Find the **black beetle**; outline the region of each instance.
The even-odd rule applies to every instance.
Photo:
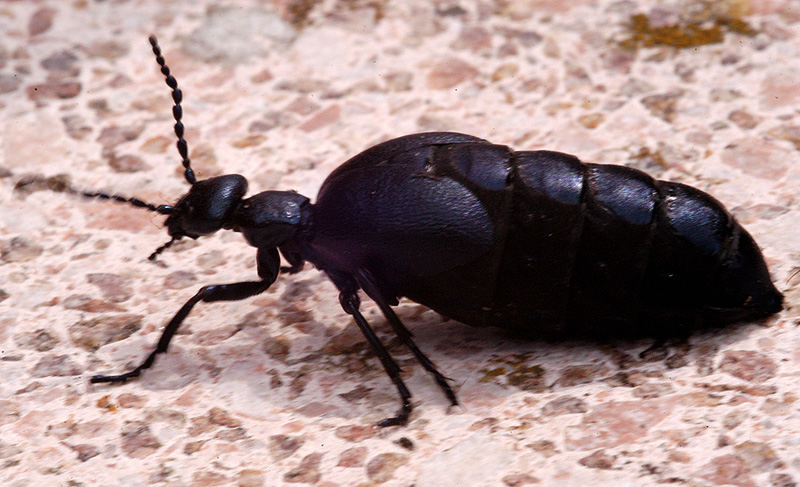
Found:
[[[765,262],[755,242],[718,201],[700,190],[678,183],[658,181],[640,171],[620,166],[581,163],[575,156],[549,151],[517,151],[468,135],[444,132],[412,134],[375,145],[346,162],[327,177],[314,204],[294,191],[267,191],[245,198],[248,183],[242,175],[226,175],[197,181],[191,168],[182,123],[181,94],[154,37],[149,40],[172,94],[177,145],[190,189],[174,206],[155,206],[134,198],[68,189],[89,197],[110,198],[167,215],[166,224],[171,240],[157,249],[151,259],[182,237],[197,238],[224,229],[241,232],[249,244],[257,248],[258,281],[204,286],[169,321],[154,351],[136,368],[122,375],[91,377],[91,383],[127,381],[152,365],[157,354],[165,352],[179,326],[198,302],[239,300],[264,292],[282,272],[297,273],[307,260],[328,276],[338,289],[341,307],[351,314],[399,391],[403,406],[396,416],[380,422],[382,426],[406,423],[413,406],[398,367],[359,310],[359,289],[376,302],[397,335],[434,377],[453,405],[458,402],[446,379],[417,347],[391,307],[403,296],[472,326],[495,326],[539,337],[578,336],[663,336],[687,333],[697,328],[765,317],[782,309],[782,296],[771,283]],[[282,269],[279,254],[291,265]]]

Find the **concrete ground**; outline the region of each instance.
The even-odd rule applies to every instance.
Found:
[[[800,479],[800,328],[800,232],[800,2],[789,0],[668,1],[476,1],[295,0],[212,2],[44,0],[0,3],[0,397],[0,484],[7,486],[169,485],[464,486],[588,485],[795,486]],[[775,283],[785,295],[786,310],[762,322],[694,335],[689,340],[639,356],[653,341],[555,344],[509,338],[496,330],[469,328],[408,301],[397,309],[419,344],[452,381],[462,406],[451,409],[437,386],[395,339],[372,303],[362,307],[400,363],[416,407],[407,426],[379,429],[373,425],[398,409],[396,392],[339,303],[333,286],[311,266],[295,276],[284,276],[264,294],[246,301],[197,305],[165,355],[137,381],[118,386],[88,384],[91,374],[122,372],[147,356],[170,317],[201,285],[255,279],[254,250],[232,231],[176,245],[151,264],[145,257],[168,239],[158,215],[127,206],[81,199],[29,185],[23,193],[12,188],[28,175],[68,175],[74,186],[132,195],[156,204],[172,203],[187,189],[174,148],[169,94],[146,41],[155,33],[184,92],[186,137],[199,178],[231,172],[246,175],[253,193],[267,189],[294,189],[312,198],[327,174],[357,152],[396,135],[433,130],[461,131],[519,149],[551,149],[575,154],[585,161],[625,164],[708,191],[728,207],[762,247]]]

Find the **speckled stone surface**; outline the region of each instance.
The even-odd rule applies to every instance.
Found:
[[[669,2],[508,0],[495,2],[355,0],[247,2],[50,1],[0,3],[0,485],[12,487],[51,485],[271,486],[289,484],[333,486],[721,485],[790,487],[800,482],[800,266],[800,1]],[[310,266],[251,300],[197,306],[165,355],[140,380],[120,386],[88,385],[91,374],[122,372],[149,353],[170,316],[202,285],[255,279],[254,250],[232,232],[175,245],[154,265],[145,258],[167,239],[160,216],[134,208],[46,191],[12,191],[24,176],[68,174],[75,186],[130,194],[157,204],[174,202],[186,189],[174,149],[169,95],[145,39],[156,33],[185,94],[186,135],[197,175],[246,174],[252,190],[293,189],[312,197],[327,174],[353,154],[390,137],[428,130],[462,131],[519,149],[552,149],[576,154],[585,161],[626,164],[706,190],[725,203],[761,245],[777,286],[786,295],[786,309],[768,320],[703,335],[639,356],[653,341],[552,344],[514,339],[490,329],[469,328],[407,301],[397,309],[420,345],[452,381],[462,405],[452,410],[436,385],[396,341],[373,304],[362,306],[401,365],[417,406],[407,427],[380,429],[373,424],[397,410],[396,391],[339,304],[333,286]]]

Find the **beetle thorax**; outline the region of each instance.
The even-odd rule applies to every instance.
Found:
[[[250,245],[260,248],[276,247],[293,237],[307,216],[309,209],[309,199],[293,191],[265,191],[242,201],[232,216],[233,230],[241,232]]]

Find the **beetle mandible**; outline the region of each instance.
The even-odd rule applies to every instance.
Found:
[[[359,310],[359,289],[376,302],[395,333],[433,377],[453,405],[458,399],[441,373],[412,340],[412,335],[391,308],[404,296],[453,319],[475,326],[494,326],[541,337],[576,336],[664,336],[688,333],[698,328],[766,317],[782,309],[782,298],[770,280],[764,259],[753,239],[714,197],[687,185],[655,180],[641,171],[621,166],[583,163],[573,156],[551,151],[516,151],[472,136],[447,132],[421,133],[393,139],[365,150],[334,170],[323,183],[315,203],[294,191],[266,191],[246,198],[247,180],[237,173],[197,181],[190,164],[182,119],[182,94],[163,57],[156,39],[150,36],[151,47],[172,94],[177,146],[190,188],[174,205],[155,206],[135,198],[66,188],[70,192],[127,203],[165,215],[170,240],[150,255],[151,260],[183,236],[194,239],[225,229],[240,232],[257,251],[258,280],[205,286],[185,303],[166,326],[154,351],[136,368],[124,374],[92,376],[91,383],[123,382],[141,375],[166,348],[196,303],[240,300],[265,292],[281,272],[298,273],[307,260],[327,275],[337,288],[342,309],[352,316],[399,392],[402,406],[396,415],[378,423],[382,426],[406,424],[412,409],[410,393],[400,376],[400,369]],[[280,254],[290,265],[281,268]]]

